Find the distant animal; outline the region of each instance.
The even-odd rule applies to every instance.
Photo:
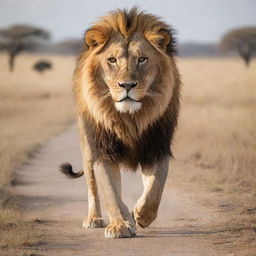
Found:
[[[38,61],[34,64],[33,69],[41,73],[42,73],[48,69],[50,69],[48,70],[52,69],[52,64],[48,61],[47,61],[42,60]]]
[[[178,117],[180,92],[180,76],[175,61],[175,51],[173,29],[156,16],[135,9],[128,10],[118,10],[111,12],[88,29],[85,35],[83,50],[80,54],[74,76],[73,86],[77,110],[78,123],[80,134],[80,142],[83,159],[83,169],[79,172],[74,172],[70,163],[65,163],[60,166],[60,170],[69,177],[76,178],[85,174],[87,180],[88,194],[88,215],[82,225],[87,228],[99,228],[104,226],[103,222],[98,191],[98,184],[102,192],[109,219],[109,223],[105,229],[105,238],[113,238],[132,237],[136,236],[137,227],[145,228],[155,220],[169,167],[169,161],[172,155],[170,148]],[[141,169],[144,191],[135,206],[131,214],[121,197],[121,169],[134,171]]]

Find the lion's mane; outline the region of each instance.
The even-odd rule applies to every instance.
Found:
[[[129,11],[125,10],[119,10],[110,13],[92,26],[86,33],[84,46],[80,54],[74,76],[74,92],[78,115],[84,124],[85,133],[91,149],[94,160],[100,159],[101,160],[122,163],[135,170],[139,164],[146,165],[150,165],[160,158],[167,155],[172,155],[170,147],[177,122],[179,109],[180,87],[180,78],[173,55],[175,51],[174,47],[173,30],[166,24],[155,16],[139,11],[135,7]],[[121,33],[124,37],[128,38],[135,32],[140,32],[152,45],[157,44],[161,44],[167,33],[171,39],[166,48],[162,53],[163,59],[168,57],[168,62],[164,62],[168,67],[163,65],[162,69],[157,80],[161,83],[157,92],[157,97],[145,98],[141,110],[132,114],[118,112],[114,106],[112,99],[108,97],[104,97],[97,62],[94,56],[104,50],[104,46],[114,33]],[[95,45],[96,49],[99,42],[103,42],[96,52],[89,49],[88,44]],[[171,68],[172,73],[163,73]]]

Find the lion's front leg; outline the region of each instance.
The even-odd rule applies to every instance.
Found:
[[[137,226],[144,228],[150,225],[157,217],[157,213],[161,198],[166,179],[168,173],[169,165],[169,158],[165,157],[157,162],[156,164],[149,168],[149,167],[142,166],[142,177],[144,189],[142,196],[139,199],[134,207],[133,216]]]
[[[136,234],[136,228],[135,223],[127,207],[123,202],[121,198],[120,170],[117,164],[112,164],[105,162],[96,162],[94,165],[94,169],[102,191],[107,212],[110,222],[105,231],[105,238],[113,238],[134,237]]]

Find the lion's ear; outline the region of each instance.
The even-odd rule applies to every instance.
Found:
[[[159,33],[161,37],[158,43],[159,47],[161,47],[166,50],[167,46],[170,44],[171,40],[171,35],[169,31],[167,31],[161,30],[163,31],[159,31]]]
[[[92,30],[88,30],[85,35],[85,41],[89,48],[95,47],[101,45],[105,43],[107,39],[105,35],[100,31],[95,29],[90,29]]]
[[[149,31],[145,34],[146,39],[156,48],[160,50],[168,51],[167,50],[168,48],[171,43],[172,39],[172,36],[170,31],[169,30],[165,30],[161,29],[160,30],[156,28]]]

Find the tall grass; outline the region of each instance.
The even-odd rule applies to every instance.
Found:
[[[179,64],[183,79],[183,86],[182,93],[183,97],[181,114],[175,144],[176,157],[181,160],[201,167],[201,171],[191,170],[185,174],[196,180],[201,180],[231,191],[246,191],[252,193],[256,193],[256,71],[256,61],[247,69],[239,59],[180,59]]]

